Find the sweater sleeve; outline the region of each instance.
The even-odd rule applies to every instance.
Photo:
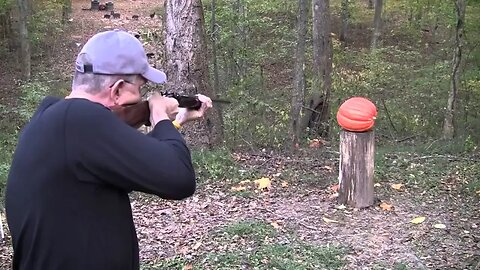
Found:
[[[90,182],[111,185],[129,192],[133,190],[154,194],[166,199],[181,199],[191,196],[196,189],[195,174],[191,160],[190,152],[183,138],[170,121],[166,120],[159,122],[148,136],[122,122],[107,109],[103,107],[83,108],[74,102],[69,109],[66,118],[67,156],[70,160],[71,168],[80,181]]]

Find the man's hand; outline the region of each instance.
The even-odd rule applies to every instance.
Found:
[[[201,107],[197,110],[191,110],[184,108],[179,108],[178,114],[177,114],[175,119],[178,124],[182,125],[186,123],[187,122],[195,120],[203,117],[208,109],[212,108],[212,100],[208,97],[204,95],[198,94],[197,95],[198,98],[202,103]]]
[[[150,121],[153,127],[160,121],[168,119],[168,120],[173,121],[176,117],[179,112],[178,101],[173,98],[165,97],[158,93],[154,93],[148,100],[149,105],[150,109]]]

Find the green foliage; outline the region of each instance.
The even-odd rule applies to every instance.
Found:
[[[217,179],[221,180],[228,177],[234,173],[234,162],[230,154],[227,150],[223,149],[212,151],[202,149],[200,150],[192,150],[192,161],[194,165],[196,171],[198,175],[202,178],[213,179]]]
[[[261,221],[253,220],[249,221],[244,221],[237,223],[231,224],[221,229],[219,233],[224,237],[228,238],[239,237],[246,238],[259,241],[266,237],[273,237],[276,233],[275,229],[270,225]]]
[[[37,106],[44,96],[51,91],[50,88],[41,82],[33,80],[33,81],[24,84],[20,87],[21,93],[19,105],[18,107],[9,107],[3,106],[2,111],[6,114],[15,114],[18,118],[18,122],[9,122],[4,118],[0,124],[3,127],[0,133],[0,141],[2,148],[0,155],[0,201],[3,202],[3,196],[13,153],[14,151],[19,133],[19,129],[28,121],[35,111]],[[0,204],[0,210],[2,207],[1,203]]]
[[[28,27],[30,40],[33,47],[38,46],[45,45],[49,45],[43,49],[51,47],[53,40],[49,40],[50,37],[56,36],[64,30],[61,20],[63,15],[61,14],[63,2],[62,0],[56,0],[54,1],[47,1],[37,2],[33,9],[34,11],[29,19]],[[43,50],[37,50],[37,53],[43,54]]]
[[[11,9],[12,8],[12,4],[13,4],[12,0],[0,0],[0,15],[2,15],[6,13],[6,11]]]
[[[62,23],[62,10],[63,0],[55,0],[53,1],[34,1],[29,4],[31,9],[30,14],[27,18],[28,22],[27,24],[29,37],[32,50],[32,55],[35,56],[35,54],[42,55],[47,51],[58,53],[55,46],[55,38],[64,31],[64,27]],[[10,20],[13,27],[13,31],[15,31],[15,24],[16,6],[14,1],[10,0],[0,0],[0,15],[7,14],[14,20]],[[5,36],[0,39],[0,53],[4,54],[7,53],[6,40],[10,38],[16,38],[16,34],[11,36]],[[4,32],[3,25],[0,28],[0,33]]]
[[[364,96],[372,100],[376,105],[379,112],[376,122],[378,132],[396,139],[417,133],[426,137],[435,137],[441,130],[444,115],[442,109],[446,104],[449,82],[449,64],[443,61],[424,65],[418,52],[401,50],[395,47],[385,47],[372,53],[368,52],[345,52],[342,56],[338,56],[336,60],[340,66],[354,66],[350,68],[342,68],[334,75],[333,95],[336,99],[336,103],[332,105],[332,112],[336,112],[343,101],[353,96]]]
[[[220,91],[221,95],[236,102],[224,107],[226,141],[229,146],[252,147],[277,147],[284,144],[288,122],[289,104],[284,97],[289,96],[290,81],[283,78],[270,78],[270,73],[279,71],[290,65],[294,42],[295,15],[296,2],[276,0],[270,1],[257,1],[251,0],[239,1],[228,0],[217,1],[216,16],[217,29],[215,33],[217,48],[217,56],[219,67]],[[213,37],[211,30],[211,1],[204,1],[207,36]],[[288,88],[283,84],[288,83]]]
[[[254,148],[264,146],[268,146],[279,147],[283,145],[286,135],[285,133],[288,128],[289,112],[289,107],[283,106],[281,97],[268,97],[256,89],[260,83],[246,79],[235,86],[227,90],[227,97],[232,100],[239,100],[234,104],[228,105],[228,110],[225,111],[224,115],[226,135],[225,139],[228,144],[248,148]]]
[[[15,110],[20,115],[22,120],[28,121],[35,111],[40,101],[50,92],[50,88],[45,84],[39,81],[31,81],[33,82],[28,82],[21,86],[21,90],[22,94],[20,98],[20,107]]]
[[[18,134],[14,131],[1,130],[3,131],[0,134],[0,143],[2,151],[0,153],[0,213],[3,208],[3,204],[4,200],[3,199],[5,191],[7,177],[8,177],[9,170],[13,153],[14,152],[17,135]]]
[[[330,124],[334,140],[339,131],[335,119],[335,113],[342,101],[352,96],[365,96],[373,100],[379,110],[376,128],[383,138],[394,140],[412,136],[418,139],[438,138],[442,130],[445,108],[450,87],[453,45],[452,36],[456,21],[453,1],[411,0],[385,1],[384,20],[385,24],[381,39],[385,45],[373,52],[361,47],[345,47],[334,37],[335,50],[334,55],[333,87]],[[240,1],[217,1],[216,18],[218,26],[214,37],[211,31],[211,1],[205,1],[206,31],[211,38],[216,37],[217,57],[220,73],[220,94],[236,102],[224,107],[226,141],[229,146],[248,148],[268,147],[281,148],[286,145],[292,86],[292,58],[294,51],[297,2],[293,1]],[[467,138],[476,146],[480,140],[477,130],[480,126],[479,105],[479,78],[478,66],[480,55],[478,31],[480,23],[480,3],[470,0],[467,9],[465,31],[466,43],[464,48],[465,65],[456,114],[457,136]],[[355,43],[368,45],[373,15],[373,10],[367,9],[364,2],[350,0],[350,32]],[[331,1],[333,21],[337,22],[340,15],[341,1]],[[313,80],[310,70],[311,62],[306,62],[307,83]],[[311,61],[311,42],[307,36],[307,61]],[[311,20],[309,20],[309,36],[311,28]]]
[[[212,150],[198,149],[192,150],[192,161],[198,177],[200,177],[201,181],[208,180],[215,180],[236,179],[250,176],[242,173],[238,168],[239,167],[235,162],[232,155],[228,149],[224,148],[220,148]]]
[[[475,157],[467,154],[469,149],[465,149],[463,141],[458,139],[458,143],[454,143],[443,141],[435,141],[431,143],[412,146],[400,146],[396,145],[379,147],[376,151],[375,162],[375,174],[376,182],[388,182],[401,183],[411,187],[416,187],[429,192],[435,192],[446,183],[455,187],[467,194],[474,195],[480,188],[480,165]]]

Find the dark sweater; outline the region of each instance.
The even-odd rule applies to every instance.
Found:
[[[133,221],[128,193],[134,190],[157,195],[165,199],[182,199],[192,195],[195,190],[195,176],[189,150],[180,134],[169,120],[158,122],[152,132],[146,135],[127,125],[103,105],[84,99],[62,99],[46,97],[22,132],[15,152],[7,183],[6,196],[7,221],[12,235],[14,252],[13,269],[76,270],[108,270],[139,269],[139,253],[137,237]]]

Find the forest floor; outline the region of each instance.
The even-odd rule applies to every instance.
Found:
[[[324,146],[307,148],[292,156],[261,151],[254,153],[234,153],[234,168],[229,164],[217,164],[226,172],[222,180],[205,179],[201,172],[196,195],[182,201],[166,201],[154,196],[137,193],[132,194],[132,207],[139,240],[141,260],[145,269],[404,269],[480,269],[480,194],[468,188],[469,167],[480,159],[476,156],[419,155],[393,152],[379,156],[375,189],[376,203],[367,209],[357,209],[337,204],[338,153],[333,147]],[[140,32],[148,52],[161,53],[156,50],[160,33],[162,6],[158,1],[148,0],[115,0],[115,11],[121,14],[121,19],[104,19],[105,12],[81,10],[90,3],[74,1],[72,20],[65,37],[55,50],[66,52],[52,54],[48,61],[48,72],[68,85],[72,72],[75,56],[88,38],[100,30],[120,28],[135,32]],[[7,240],[0,244],[0,269],[11,269],[11,248],[7,230]],[[2,100],[2,104],[17,102],[11,94],[11,98]],[[12,79],[2,85],[11,85],[13,90],[16,84]],[[133,20],[131,15],[139,15],[139,20]]]

